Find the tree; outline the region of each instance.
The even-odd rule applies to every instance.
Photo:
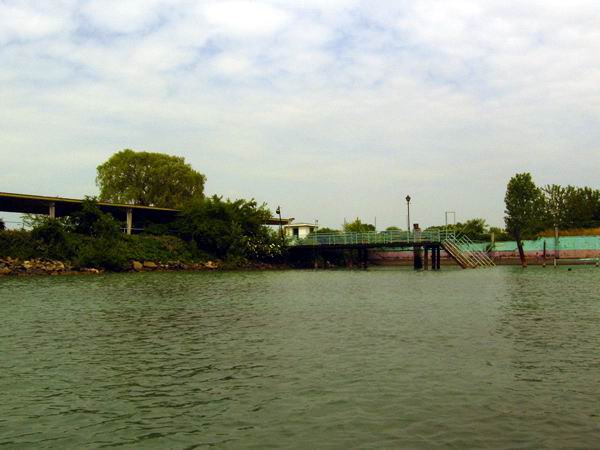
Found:
[[[321,227],[317,229],[316,233],[319,234],[328,234],[339,233],[339,230],[332,229],[332,228],[325,227]]]
[[[375,226],[371,224],[362,223],[360,219],[356,218],[354,222],[344,224],[343,229],[346,232],[362,233],[375,231]]]
[[[542,192],[534,183],[529,173],[520,173],[512,177],[508,183],[505,198],[505,222],[507,231],[513,236],[517,243],[519,254],[523,267],[527,266],[523,249],[522,240],[524,236],[532,236],[543,228],[543,221],[545,213],[544,204],[544,200]]]
[[[104,163],[97,168],[97,175],[96,182],[100,190],[100,200],[120,203],[173,208],[181,208],[186,202],[199,199],[203,197],[204,184],[206,179],[204,175],[194,170],[183,158],[159,153],[141,152],[126,149],[115,154]]]
[[[104,238],[111,239],[120,235],[120,227],[119,223],[112,215],[102,212],[99,207],[96,199],[88,197],[86,197],[82,203],[81,210],[74,213],[68,218],[68,229],[73,232],[98,238]]]
[[[186,240],[194,242],[198,249],[215,255],[221,258],[259,258],[269,252],[277,238],[264,224],[272,215],[265,205],[259,205],[253,200],[224,200],[220,197],[214,196],[188,204],[183,210],[175,226],[177,234]]]
[[[401,231],[401,228],[397,226],[390,226],[386,228],[386,231]]]

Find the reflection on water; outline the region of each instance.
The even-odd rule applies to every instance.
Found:
[[[0,392],[0,447],[94,447],[114,445],[142,448],[188,448],[193,446],[354,448],[375,447],[596,447],[600,441],[600,327],[600,298],[596,288],[600,270],[581,266],[574,269],[508,268],[489,270],[416,273],[407,270],[333,271],[171,274],[142,274],[0,280]]]

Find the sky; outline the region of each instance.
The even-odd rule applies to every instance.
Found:
[[[232,198],[252,198],[300,221],[318,221],[321,226],[337,227],[357,217],[383,228],[390,225],[406,226],[406,194],[411,196],[411,220],[425,226],[444,223],[444,211],[455,211],[458,221],[481,216],[493,225],[502,225],[505,187],[512,174],[529,171],[540,186],[549,183],[599,186],[600,145],[600,7],[596,0],[366,0],[230,0],[0,0],[0,191],[71,197],[97,194],[95,168],[115,152],[126,148],[179,155],[207,177],[206,192]]]

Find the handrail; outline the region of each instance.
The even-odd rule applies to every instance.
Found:
[[[361,244],[365,245],[380,244],[384,245],[403,244],[426,242],[441,243],[445,240],[452,239],[456,237],[454,232],[447,232],[438,230],[428,231],[413,231],[409,232],[394,230],[389,231],[357,233],[348,232],[332,233],[312,233],[302,239],[292,238],[287,240],[287,244],[291,246],[319,246],[342,245],[356,245]]]

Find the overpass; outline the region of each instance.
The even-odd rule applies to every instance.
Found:
[[[358,250],[360,259],[366,265],[367,253],[368,248],[403,247],[412,247],[414,254],[413,262],[415,269],[428,268],[429,264],[429,252],[431,252],[431,266],[435,271],[440,269],[441,252],[442,248],[463,268],[493,267],[495,263],[467,237],[451,231],[436,230],[432,231],[403,231],[391,230],[391,231],[356,233],[341,232],[337,233],[313,233],[302,239],[291,239],[287,241],[289,248],[293,251],[314,250],[341,249]],[[424,251],[424,261],[420,254]]]
[[[81,210],[83,199],[79,199],[22,194],[0,192],[0,211],[25,214],[34,214],[47,215],[52,218],[68,216]],[[173,222],[182,210],[177,209],[106,202],[98,202],[99,208],[104,212],[110,214],[118,220],[126,223],[126,230],[129,235],[134,228],[134,221],[140,223],[149,222],[163,224]],[[293,219],[270,218],[265,225],[284,225],[290,223]]]

